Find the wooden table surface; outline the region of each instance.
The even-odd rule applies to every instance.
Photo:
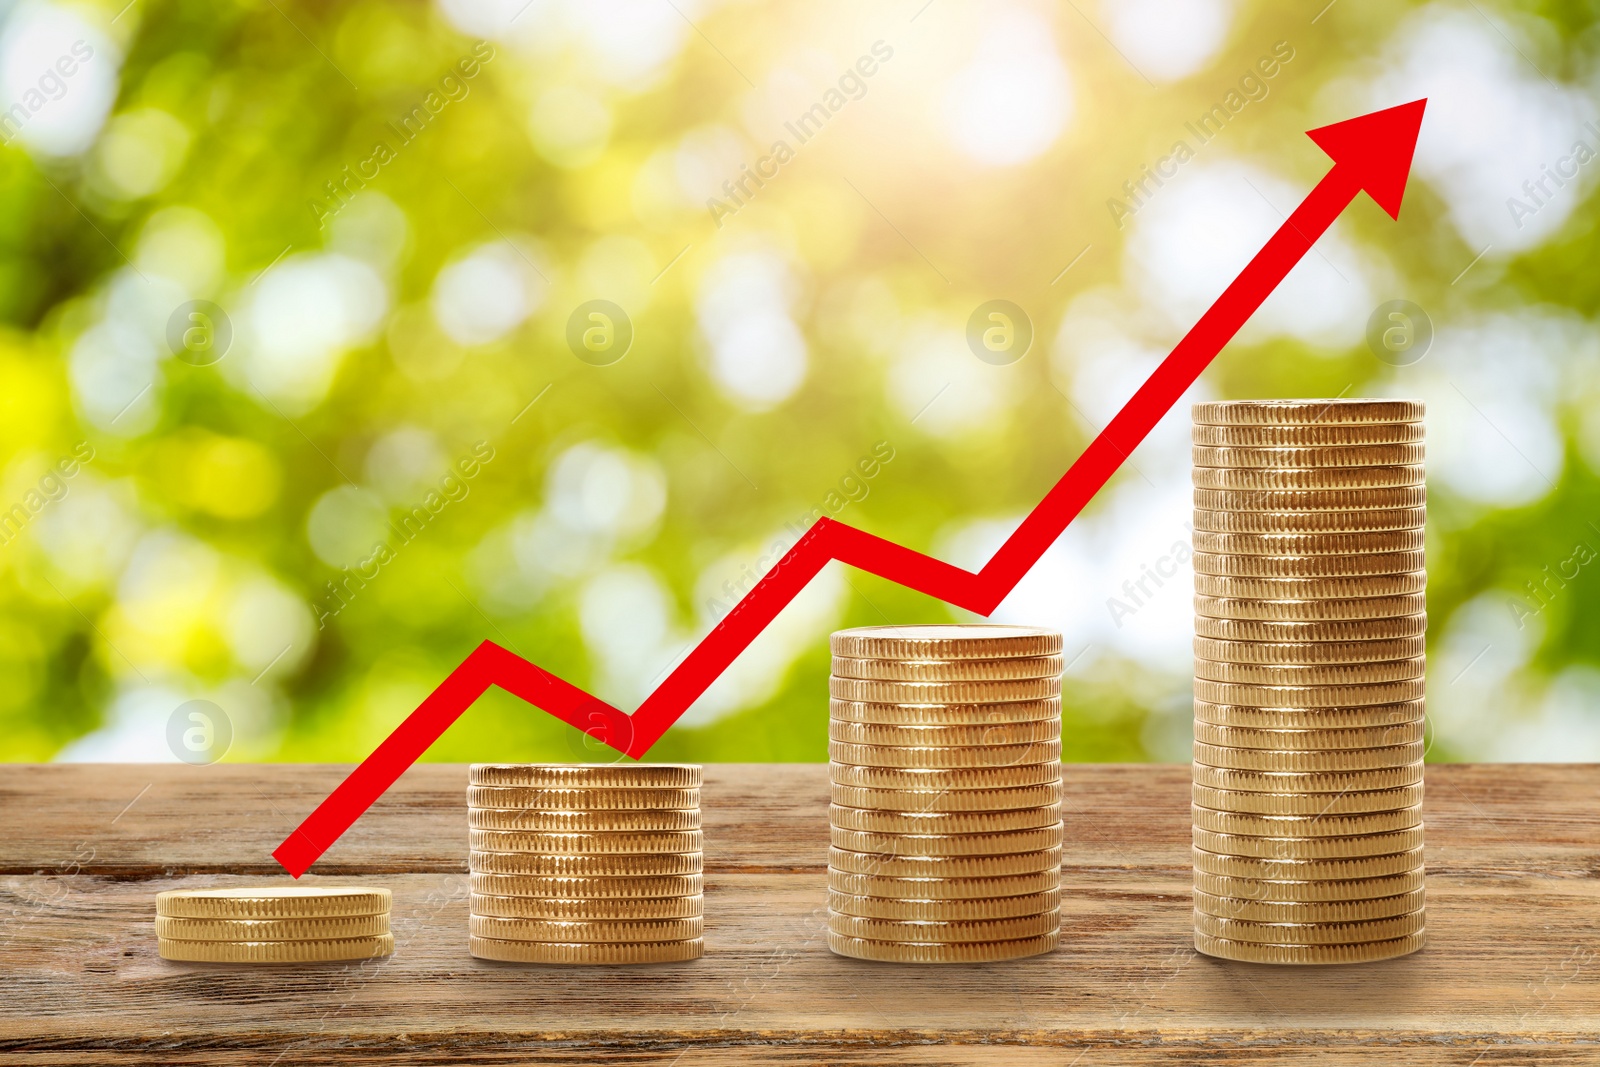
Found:
[[[938,967],[873,964],[836,957],[825,948],[826,767],[815,765],[715,765],[706,767],[706,958],[687,964],[615,969],[524,967],[475,960],[467,953],[465,766],[418,765],[307,875],[306,881],[392,887],[397,953],[383,961],[270,968],[168,963],[156,955],[153,894],[164,888],[287,882],[269,851],[343,776],[343,766],[227,765],[0,766],[0,1064],[616,1063],[730,1067],[745,1064],[1282,1064],[1600,1064],[1600,767],[1445,764],[1428,769],[1429,947],[1412,957],[1372,965],[1291,969],[1215,961],[1191,949],[1188,768],[1180,766],[1068,766],[1062,948],[1049,956],[1002,964]]]

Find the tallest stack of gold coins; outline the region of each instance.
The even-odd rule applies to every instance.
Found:
[[[1425,614],[1423,428],[1421,402],[1386,400],[1296,400],[1199,403],[1193,409],[1196,604],[1193,820],[1196,948],[1211,956],[1262,963],[1331,964],[1390,958],[1420,949],[1424,938],[1422,815]]]
[[[980,962],[1019,958],[1049,951],[1058,945],[1062,827],[1060,815],[1061,635],[1054,632],[1014,626],[946,625],[860,628],[833,633],[830,687],[831,831],[828,942],[833,952],[862,959],[912,963]]]

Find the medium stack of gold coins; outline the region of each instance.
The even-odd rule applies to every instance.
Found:
[[[569,765],[472,765],[468,793],[471,880],[470,951],[474,957],[510,962],[556,964],[639,964],[693,960],[703,956],[702,840],[698,766],[657,764]]]
[[[155,927],[160,958],[178,961],[237,963],[298,963],[362,959],[390,955],[395,945],[389,926],[391,891],[381,888],[290,886],[163,891],[157,894]]]
[[[1062,826],[1060,816],[1061,636],[1054,632],[999,624],[852,628],[832,634],[830,693],[831,842],[829,876],[829,946],[837,954],[871,960],[917,963],[979,962],[1021,958],[1053,950],[1058,944]]]
[[[1336,964],[1392,958],[1421,948],[1425,934],[1422,813],[1425,625],[1423,403],[1391,400],[1292,400],[1201,403],[1193,407],[1196,602],[1193,820],[1196,948],[1211,956],[1262,963]]]

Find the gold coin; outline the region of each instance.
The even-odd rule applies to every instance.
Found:
[[[1289,642],[1229,641],[1200,637],[1194,639],[1193,648],[1196,658],[1240,664],[1249,663],[1291,665],[1355,664],[1411,659],[1425,655],[1425,636],[1416,636],[1370,641]]]
[[[1063,841],[1063,825],[1059,822],[1048,826],[1010,832],[935,834],[898,834],[869,832],[830,827],[831,842],[834,847],[855,852],[917,857],[1006,855],[1059,848]]]
[[[1418,742],[1366,749],[1298,751],[1231,748],[1197,742],[1193,746],[1195,763],[1215,768],[1276,772],[1315,773],[1361,771],[1395,768],[1422,761],[1424,754],[1424,743]]]
[[[156,915],[155,930],[158,937],[170,940],[201,941],[325,941],[375,937],[389,932],[389,914],[385,912],[372,915],[307,918],[247,919],[207,919]]]
[[[1060,656],[996,659],[920,660],[863,659],[833,656],[830,673],[835,677],[872,680],[954,682],[1039,679],[1060,676],[1064,662]]]
[[[1219,682],[1196,678],[1193,684],[1194,698],[1212,703],[1282,708],[1358,707],[1377,704],[1388,704],[1423,698],[1425,694],[1425,678],[1369,684],[1345,684],[1271,685]]]
[[[1365,902],[1418,892],[1424,888],[1426,871],[1420,866],[1397,875],[1353,880],[1272,880],[1218,876],[1195,870],[1194,875],[1195,890],[1212,896],[1266,903]]]
[[[1387,619],[1417,614],[1425,611],[1426,599],[1424,592],[1404,595],[1350,599],[1278,599],[1194,597],[1194,610],[1198,616],[1236,620],[1292,622],[1328,622]]]
[[[842,721],[908,726],[983,726],[1015,722],[1061,721],[1061,700],[1058,696],[1042,700],[1000,703],[910,704],[877,703],[829,699],[831,719]]]
[[[1425,551],[1425,529],[1343,533],[1229,533],[1193,531],[1193,552],[1214,555],[1247,555],[1277,557],[1341,556]]]
[[[553,789],[511,786],[469,786],[467,793],[469,807],[550,811],[628,811],[697,809],[700,804],[700,790],[696,788],[674,789],[635,789],[589,788]]]
[[[1004,768],[1030,764],[1059,763],[1061,742],[1054,740],[1029,744],[938,747],[899,747],[883,745],[858,745],[830,740],[828,748],[831,761],[843,764],[890,768],[918,768],[941,769],[972,768]]]
[[[1059,655],[1062,650],[1062,637],[1059,632],[1029,627],[998,624],[935,624],[921,625],[859,627],[834,632],[830,638],[831,655],[854,658],[926,660],[1023,658]]]
[[[1270,399],[1194,402],[1191,412],[1194,423],[1229,426],[1341,426],[1380,423],[1420,423],[1425,417],[1425,402],[1418,400],[1344,398],[1314,399]]]
[[[1420,848],[1423,844],[1424,828],[1420,824],[1405,830],[1348,837],[1270,837],[1241,834],[1220,833],[1195,826],[1192,830],[1192,843],[1197,847],[1214,854],[1267,859],[1323,859],[1352,858],[1388,855]]]
[[[1408,809],[1421,805],[1424,790],[1421,783],[1389,789],[1335,793],[1265,793],[1217,789],[1197,784],[1192,785],[1192,800],[1195,805],[1219,811],[1253,815],[1310,817],[1352,815]]]
[[[1255,512],[1311,512],[1419,508],[1425,506],[1427,493],[1424,485],[1381,488],[1325,490],[1218,490],[1198,488],[1193,490],[1192,504],[1195,508],[1210,511]]]
[[[469,936],[469,951],[475,958],[505,962],[564,965],[622,965],[679,962],[702,958],[704,950],[703,939],[629,944],[623,943],[558,943],[506,940]]]
[[[1425,699],[1343,708],[1267,708],[1250,705],[1218,704],[1200,700],[1194,701],[1194,716],[1197,722],[1204,722],[1226,727],[1269,729],[1349,729],[1395,725],[1421,721],[1425,713]]]
[[[935,878],[958,879],[1001,878],[1044,871],[1059,870],[1061,859],[1060,846],[1036,852],[1002,855],[956,856],[893,856],[877,853],[864,853],[829,847],[829,866],[843,873],[893,878]]]
[[[841,829],[884,834],[981,834],[1033,829],[1061,823],[1060,804],[1046,806],[1001,811],[959,812],[891,811],[829,805],[830,825]]]
[[[866,918],[905,921],[942,922],[971,922],[1039,915],[1059,911],[1061,896],[1059,888],[1051,891],[1013,897],[984,897],[976,899],[915,899],[852,895],[829,891],[828,904],[831,911]]]
[[[830,799],[834,804],[849,808],[916,813],[957,813],[994,812],[1051,807],[1059,808],[1062,797],[1061,784],[1056,783],[1008,789],[915,791],[898,789],[875,789],[836,784],[830,785]]]
[[[1233,833],[1247,837],[1367,837],[1376,833],[1393,833],[1422,826],[1422,804],[1389,811],[1368,811],[1356,814],[1321,813],[1298,816],[1291,814],[1264,814],[1247,811],[1226,811],[1194,805],[1194,825],[1200,829],[1218,833]],[[1201,845],[1209,851],[1233,851]]]
[[[571,855],[691,853],[703,850],[703,832],[698,830],[673,832],[623,832],[569,833],[484,830],[469,830],[469,848],[485,852],[525,852],[561,856]]]
[[[933,943],[986,943],[1035,937],[1059,930],[1060,920],[1059,910],[1033,915],[990,920],[961,922],[951,921],[888,920],[846,914],[830,910],[828,924],[830,932],[843,937],[924,944]]]
[[[1227,426],[1196,423],[1192,428],[1191,443],[1197,445],[1238,447],[1315,447],[1419,443],[1425,440],[1425,426],[1419,422],[1384,422],[1361,425],[1330,425],[1324,424]]]
[[[161,959],[176,961],[230,963],[298,963],[364,959],[390,955],[395,948],[392,934],[385,933],[377,936],[334,940],[297,940],[245,942],[235,941],[198,941],[158,939],[158,953]]]
[[[474,895],[532,897],[555,899],[630,900],[701,895],[703,891],[703,876],[699,874],[672,876],[542,876],[508,874],[474,873],[469,876],[471,891]]]
[[[1192,467],[1192,481],[1195,488],[1226,490],[1314,490],[1380,488],[1425,484],[1425,467],[1420,464],[1407,465],[1303,468],[1262,468]]]
[[[852,765],[834,762],[830,764],[830,780],[834,785],[908,791],[991,790],[1030,786],[1059,784],[1061,777],[1059,761],[1003,767],[936,769]]]
[[[1265,945],[1208,937],[1197,932],[1194,941],[1196,951],[1213,957],[1243,962],[1288,965],[1332,965],[1371,962],[1399,957],[1418,951],[1425,944],[1425,931],[1419,931],[1412,935],[1392,940],[1343,945]]]
[[[1201,764],[1192,765],[1193,782],[1198,785],[1225,790],[1280,794],[1289,793],[1311,793],[1320,794],[1384,790],[1418,785],[1423,782],[1424,766],[1420,759],[1415,762],[1401,766],[1359,771],[1317,772],[1280,772],[1211,767]]]
[[[827,875],[829,892],[852,897],[873,897],[894,900],[963,901],[981,901],[1005,899],[1055,892],[1060,889],[1060,869],[1056,867],[1029,873],[1006,876],[969,878],[923,877],[899,877],[849,873],[830,867]]]
[[[1255,641],[1270,643],[1302,643],[1316,641],[1342,642],[1347,641],[1384,640],[1424,635],[1428,619],[1423,611],[1395,617],[1352,620],[1297,620],[1233,619],[1197,617],[1194,622],[1196,635],[1208,639]]]
[[[1052,932],[1038,937],[1009,941],[981,943],[932,943],[882,942],[844,936],[828,931],[827,942],[830,950],[839,955],[871,961],[922,964],[981,963],[1024,958],[1054,951],[1059,945],[1059,932]]]
[[[563,943],[635,943],[690,940],[702,937],[703,919],[698,916],[674,919],[630,921],[574,921],[523,919],[474,914],[469,917],[470,936],[494,939]]]
[[[1425,657],[1418,656],[1410,659],[1349,664],[1326,664],[1304,665],[1238,663],[1195,658],[1195,676],[1213,681],[1250,684],[1279,685],[1340,685],[1381,683],[1420,679],[1426,675]]]
[[[1385,855],[1316,859],[1272,858],[1217,854],[1198,848],[1191,849],[1195,871],[1237,879],[1259,879],[1273,881],[1345,881],[1388,877],[1422,869],[1424,852],[1421,847],[1408,851]]]
[[[1425,912],[1420,910],[1396,916],[1362,922],[1289,924],[1256,922],[1210,916],[1197,909],[1194,914],[1195,932],[1211,937],[1257,944],[1319,944],[1342,945],[1394,939],[1418,933],[1425,926]]]
[[[899,704],[958,703],[1001,703],[1015,701],[1033,701],[1061,696],[1061,681],[1059,677],[976,682],[930,682],[884,681],[829,677],[829,696],[838,700]]]
[[[552,833],[596,832],[672,832],[701,829],[701,814],[699,809],[671,809],[656,811],[564,811],[468,807],[468,824],[471,829]]]
[[[986,746],[1028,744],[1059,739],[1062,725],[1058,719],[1018,723],[1004,723],[962,726],[905,726],[864,723],[833,719],[829,724],[829,740],[855,745],[914,747]]]
[[[1308,751],[1378,748],[1421,741],[1424,737],[1424,723],[1420,721],[1382,726],[1347,729],[1262,729],[1221,726],[1196,720],[1194,727],[1194,738],[1202,743],[1233,748]]]
[[[1221,918],[1267,923],[1348,923],[1390,918],[1421,910],[1425,905],[1425,890],[1419,888],[1410,892],[1388,897],[1332,901],[1278,901],[1214,896],[1197,890],[1194,895],[1196,911]]]
[[[1253,554],[1195,553],[1191,559],[1196,573],[1236,577],[1313,579],[1361,577],[1371,575],[1392,575],[1423,571],[1425,567],[1425,550],[1341,555],[1277,556]]]
[[[521,919],[579,921],[657,920],[699,917],[703,914],[703,895],[655,898],[571,899],[524,896],[491,896],[474,894],[470,901],[471,915],[477,915]]]
[[[571,789],[589,787],[616,789],[688,789],[701,787],[702,771],[699,765],[618,763],[614,764],[472,764],[469,769],[469,784],[480,786],[516,786],[543,789]]]
[[[1374,510],[1316,511],[1234,511],[1195,509],[1193,523],[1196,531],[1227,533],[1340,533],[1373,532],[1423,528],[1426,521],[1426,507]]]
[[[1268,447],[1244,448],[1193,445],[1191,449],[1191,460],[1195,467],[1273,468],[1371,467],[1422,464],[1425,458],[1425,446],[1420,443],[1335,447]]]
[[[645,854],[547,855],[525,852],[501,852],[472,850],[467,858],[471,872],[494,874],[536,875],[541,877],[602,876],[651,877],[699,874],[703,871],[703,854],[699,852]]]
[[[1426,571],[1413,571],[1404,574],[1368,575],[1339,578],[1277,578],[1224,576],[1195,573],[1194,590],[1198,595],[1231,598],[1254,598],[1272,600],[1312,600],[1381,597],[1424,592],[1427,582]]]
[[[390,912],[392,897],[390,889],[347,886],[298,885],[292,886],[166,890],[156,894],[156,914],[179,917],[222,919],[286,919],[380,914]]]

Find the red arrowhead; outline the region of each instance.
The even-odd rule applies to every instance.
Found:
[[[1339,167],[1344,167],[1376,203],[1393,218],[1397,220],[1426,103],[1426,98],[1308,131],[1308,135]]]

